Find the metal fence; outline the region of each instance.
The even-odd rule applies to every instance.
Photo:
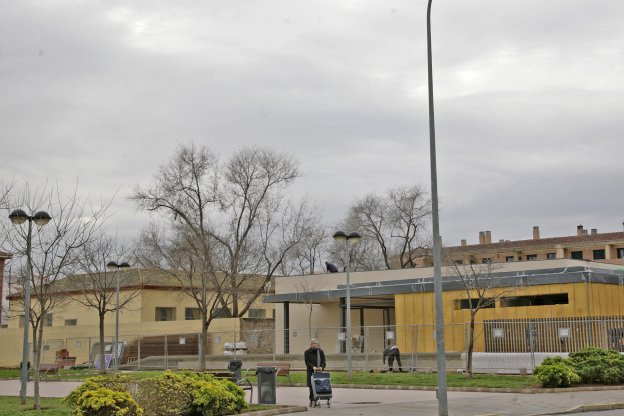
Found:
[[[479,365],[487,371],[505,370],[520,372],[527,368],[532,368],[548,355],[573,352],[590,346],[624,352],[624,317],[605,317],[597,319],[578,318],[562,319],[541,319],[495,320],[475,323],[475,354],[487,360]],[[303,368],[302,353],[309,345],[310,338],[317,338],[328,357],[328,367],[338,370],[346,368],[346,339],[345,328],[328,327],[324,328],[268,329],[221,332],[210,332],[206,341],[207,367],[212,368],[224,368],[230,359],[235,358],[249,361],[248,366],[257,361],[290,361],[294,368]],[[387,345],[397,345],[400,349],[404,369],[426,371],[435,369],[435,327],[431,325],[408,326],[361,326],[352,330],[352,365],[355,370],[368,370],[382,367],[382,352]],[[122,334],[116,350],[112,336],[105,339],[105,352],[106,364],[111,366],[118,357],[120,367],[127,369],[162,369],[197,368],[200,337],[198,333],[150,335]],[[68,364],[87,362],[98,366],[100,351],[98,337],[46,339],[41,363],[54,362],[59,350],[66,349],[69,355]],[[464,368],[469,341],[469,323],[448,325],[444,328],[448,370]],[[515,357],[516,363],[495,364]],[[531,365],[526,364],[529,355]]]

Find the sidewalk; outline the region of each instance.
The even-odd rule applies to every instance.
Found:
[[[618,403],[624,408],[624,390],[573,391],[563,389],[556,393],[539,393],[533,394],[448,391],[449,415],[456,416],[496,415],[501,416],[520,416],[554,414],[561,413],[582,405]],[[401,416],[414,414],[426,416],[437,415],[438,404],[434,391],[349,388],[334,387],[333,399],[331,408],[327,408],[324,401],[322,408],[306,409],[321,415],[348,416],[374,415]],[[280,386],[277,390],[277,404],[297,406],[302,411],[308,403],[308,391],[306,387],[290,387]],[[45,381],[41,383],[41,395],[45,397],[63,397],[82,383],[74,382]],[[0,380],[0,395],[19,395],[19,380]],[[32,383],[29,383],[29,395],[32,391]],[[256,395],[252,401],[258,401]]]

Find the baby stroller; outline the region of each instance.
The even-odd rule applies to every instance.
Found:
[[[332,392],[331,381],[329,372],[323,372],[317,371],[312,374],[311,378],[311,382],[314,400],[314,407],[321,407],[321,400],[327,400],[327,406],[331,407],[330,401],[332,397]]]

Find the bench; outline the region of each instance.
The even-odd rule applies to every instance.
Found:
[[[289,383],[292,387],[292,382],[290,376],[290,368],[291,364],[286,362],[260,362],[255,365],[258,367],[275,367],[277,371],[275,376],[284,376],[288,377]]]
[[[213,375],[214,379],[221,380],[227,380],[232,382],[245,391],[246,390],[250,390],[250,398],[249,403],[252,404],[253,394],[253,388],[251,383],[248,379],[244,378],[240,379],[241,380],[236,380],[234,373],[227,371],[220,372],[218,371],[205,371],[200,374],[208,374]]]
[[[51,374],[56,376],[57,380],[60,380],[59,371],[60,366],[57,364],[40,364],[39,367],[39,375],[49,375]],[[28,372],[28,380],[30,380],[31,376],[31,374],[34,370],[34,368],[30,368]]]

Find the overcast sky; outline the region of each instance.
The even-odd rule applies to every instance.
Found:
[[[82,193],[109,199],[117,191],[110,225],[122,235],[133,236],[149,219],[125,199],[136,184],[149,184],[158,167],[171,156],[179,143],[205,144],[224,156],[252,143],[290,152],[299,160],[304,175],[292,190],[294,196],[308,195],[318,203],[327,223],[340,221],[348,205],[365,194],[412,183],[430,186],[426,56],[426,0],[390,0],[126,1],[0,0],[0,175],[35,185],[51,180],[70,190],[77,179]],[[433,0],[433,46],[441,233],[446,244],[458,244],[463,237],[476,244],[480,230],[491,230],[493,240],[531,238],[531,227],[539,224],[543,236],[572,235],[579,224],[604,232],[622,230],[624,193],[621,188],[624,120],[624,0]]]

